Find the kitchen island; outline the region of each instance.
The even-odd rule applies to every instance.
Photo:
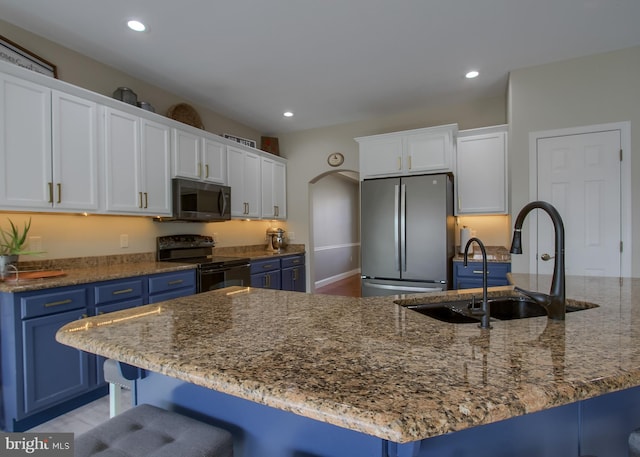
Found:
[[[59,342],[145,369],[138,383],[138,400],[181,411],[226,427],[235,434],[237,456],[475,455],[621,455],[627,433],[640,423],[640,279],[567,278],[567,297],[576,303],[589,302],[600,306],[569,314],[564,322],[547,321],[546,317],[494,322],[492,331],[481,330],[474,324],[451,324],[437,321],[395,304],[393,297],[350,298],[258,289],[225,289],[69,323],[56,334]],[[466,290],[394,298],[402,304],[468,297],[479,291]],[[547,291],[550,278],[513,274],[514,282],[525,288]],[[511,286],[491,289],[491,295],[512,295]]]

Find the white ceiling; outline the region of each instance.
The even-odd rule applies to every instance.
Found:
[[[514,69],[640,45],[640,0],[108,0],[0,0],[0,18],[163,88],[270,135],[372,118],[427,106],[504,94],[508,73]],[[134,17],[146,23],[149,30],[140,34],[127,30],[125,22]],[[463,73],[473,68],[480,70],[480,78],[466,81]],[[294,118],[282,118],[286,109],[295,112]]]

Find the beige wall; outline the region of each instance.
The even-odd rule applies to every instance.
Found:
[[[517,213],[529,200],[529,132],[626,121],[631,122],[631,154],[632,208],[636,208],[632,218],[631,234],[635,233],[640,225],[640,212],[636,203],[640,197],[640,160],[636,160],[640,145],[640,137],[636,130],[640,124],[640,89],[638,75],[640,71],[640,47],[632,48],[513,71],[510,77],[509,116],[510,131],[509,138],[509,153],[511,200],[511,213]],[[632,248],[632,276],[640,277],[640,243],[636,242]],[[526,252],[513,258],[513,271],[528,272],[529,258]],[[523,244],[527,246],[528,240],[523,238]]]

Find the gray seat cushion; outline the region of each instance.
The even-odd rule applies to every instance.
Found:
[[[629,457],[640,457],[640,429],[637,429],[631,433],[629,439]]]
[[[227,431],[184,416],[149,405],[144,404],[131,409],[115,417],[77,437],[75,441],[75,457],[82,457],[228,457],[233,457],[232,435]]]

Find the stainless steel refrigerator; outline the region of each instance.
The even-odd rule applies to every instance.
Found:
[[[451,174],[438,174],[364,180],[361,185],[361,254],[362,296],[394,295],[446,290],[450,287],[454,249],[453,184]]]

